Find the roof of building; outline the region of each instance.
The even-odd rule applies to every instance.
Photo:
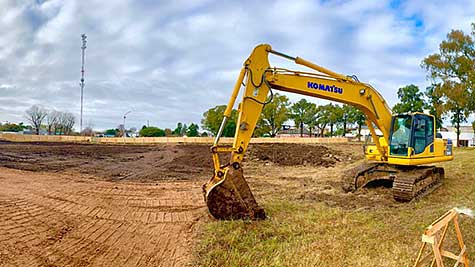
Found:
[[[474,130],[472,126],[460,126],[460,132],[463,133],[474,133]],[[456,128],[452,126],[447,126],[449,127],[441,128],[441,133],[442,131],[451,132],[456,132]]]

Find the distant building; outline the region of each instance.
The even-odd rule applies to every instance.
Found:
[[[292,126],[284,125],[280,131],[276,134],[276,137],[280,138],[291,137],[300,137],[300,129]],[[310,137],[309,132],[305,127],[303,130],[303,136],[301,137]]]
[[[460,126],[460,131],[459,142],[458,146],[468,147],[469,146],[475,146],[475,135],[472,126]],[[450,139],[455,142],[456,142],[457,138],[457,136],[455,127],[445,127],[447,128],[443,128],[439,131],[442,136],[443,139]]]
[[[362,125],[361,130],[361,135],[359,139],[359,141],[364,141],[368,138],[371,138],[371,133],[369,129],[366,125]],[[353,128],[355,129],[349,129],[349,133],[348,131],[345,135],[345,137],[357,137],[358,135],[358,128]],[[381,131],[379,129],[375,129],[375,131],[378,136],[382,136],[383,135]]]

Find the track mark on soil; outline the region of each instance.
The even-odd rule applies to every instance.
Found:
[[[191,181],[150,183],[139,184],[133,183],[98,181],[82,178],[72,177],[65,174],[38,173],[0,168],[0,266],[184,266],[190,258],[191,228],[205,211],[200,189],[200,183]]]

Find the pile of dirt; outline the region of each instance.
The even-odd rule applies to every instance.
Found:
[[[281,143],[277,144],[256,144],[251,146],[249,150],[249,160],[270,162],[284,166],[291,166],[304,165],[317,166],[330,167],[341,161],[351,161],[351,155],[337,150],[333,150],[326,146],[310,144],[287,144]]]

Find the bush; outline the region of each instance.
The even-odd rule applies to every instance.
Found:
[[[165,131],[157,127],[144,127],[146,128],[142,128],[139,133],[141,135],[139,136],[148,137],[160,137],[165,136]]]

